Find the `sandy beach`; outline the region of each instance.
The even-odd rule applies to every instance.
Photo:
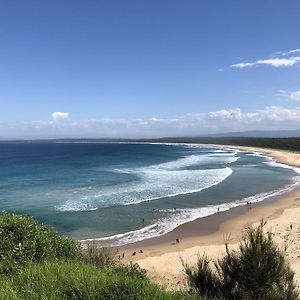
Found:
[[[143,268],[147,269],[149,277],[154,281],[171,289],[177,289],[185,286],[185,278],[181,260],[192,265],[196,262],[199,255],[205,253],[213,259],[216,259],[223,255],[225,251],[224,243],[228,241],[230,250],[236,248],[246,226],[252,224],[257,225],[262,218],[267,221],[266,228],[272,232],[276,241],[281,248],[287,247],[286,254],[287,258],[295,272],[296,279],[300,284],[300,189],[298,188],[280,198],[253,204],[251,208],[243,206],[231,209],[225,212],[221,212],[214,215],[199,219],[182,225],[166,235],[125,246],[119,250],[125,254],[124,262],[136,262]],[[226,146],[228,148],[234,148],[262,153],[274,157],[279,162],[293,166],[300,167],[300,153],[249,147]],[[176,242],[177,237],[180,243]],[[136,254],[132,255],[134,251]]]

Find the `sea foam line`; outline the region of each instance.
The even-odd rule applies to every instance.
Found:
[[[126,190],[122,185],[119,189],[113,191],[107,190],[108,191],[102,190],[89,196],[90,198],[90,202],[86,197],[79,200],[70,199],[59,205],[55,206],[56,209],[62,211],[79,211],[94,210],[98,208],[104,208],[102,199],[105,197],[113,196],[117,199],[122,199],[124,201],[108,202],[108,206],[117,205],[135,205],[144,202],[182,195],[195,193],[211,187],[220,183],[233,173],[229,167],[211,170],[187,170],[184,168],[195,166],[202,163],[208,163],[215,162],[217,167],[219,164],[228,165],[236,161],[241,157],[237,156],[237,151],[229,151],[229,152],[219,149],[210,154],[193,154],[185,156],[175,160],[154,165],[144,167],[129,169],[114,169],[115,172],[132,174],[136,175],[142,180],[141,184],[133,186],[126,186]],[[214,180],[204,186],[199,185],[187,189],[187,185],[183,188],[179,186],[176,191],[172,191],[163,186],[169,192],[161,193],[158,189],[158,193],[152,193],[144,197],[147,192],[147,187],[144,185],[151,185],[157,180],[153,180],[153,176],[161,176],[162,178],[166,178],[178,171],[178,177],[186,176],[196,172],[207,172],[206,176],[210,176],[210,172],[217,172],[222,169],[224,173],[220,180]],[[137,198],[134,194],[130,200],[130,196],[129,193],[135,193],[138,192],[142,194]],[[175,182],[171,183],[175,187],[177,183],[174,178]],[[195,176],[201,176],[201,174],[195,174]],[[157,171],[157,175],[153,173]],[[165,172],[170,172],[169,175]],[[154,186],[154,191],[156,187]]]
[[[180,175],[184,176],[184,172],[189,172],[189,176],[191,172],[195,173],[199,175],[200,171],[202,176],[204,175],[209,176],[209,174],[222,171],[223,173],[219,180],[213,180],[211,183],[204,186],[187,190],[178,190],[178,192],[170,193],[151,197],[139,198],[139,200],[135,200],[132,198],[127,203],[126,201],[113,203],[109,203],[109,206],[116,205],[125,205],[123,206],[136,205],[145,202],[166,198],[195,193],[209,188],[219,184],[223,181],[227,179],[232,173],[232,168],[226,167],[227,168],[208,170],[203,170],[199,171],[195,170],[189,171],[184,170],[182,171],[175,171]],[[89,203],[78,201],[68,200],[55,208],[61,211],[78,211],[97,210],[97,201]],[[118,195],[122,195],[122,192],[112,192],[108,196]],[[145,192],[144,190],[140,190],[141,193]],[[102,206],[98,208],[105,208],[105,206]],[[127,193],[131,193],[130,189]],[[139,191],[138,187],[135,188]],[[166,177],[168,174],[166,172]],[[102,194],[99,195],[103,196]]]
[[[254,153],[245,154],[248,156],[254,156],[264,158],[268,160],[269,161],[263,162],[263,163],[273,167],[278,167],[287,169],[291,169],[292,170],[296,173],[300,175],[300,168],[295,166],[293,166],[286,164],[278,162],[276,158],[270,155],[266,155],[260,152],[252,152]]]
[[[124,206],[133,205],[148,201],[157,200],[159,199],[173,197],[181,195],[185,195],[195,193],[209,188],[219,184],[226,179],[232,174],[232,169],[228,167],[227,166],[224,170],[228,171],[227,172],[227,173],[224,177],[217,181],[209,185],[196,189],[191,190],[184,192],[182,191],[177,193],[165,195],[166,196],[161,196],[150,198],[148,198],[144,200],[140,200],[128,203],[123,203]],[[215,169],[213,170],[217,170],[219,169]]]
[[[84,245],[91,241],[99,241],[104,246],[119,246],[143,240],[145,239],[157,237],[167,233],[173,230],[177,227],[185,223],[204,217],[215,214],[215,213],[228,210],[235,207],[245,205],[249,202],[261,202],[267,199],[282,195],[292,190],[300,185],[300,176],[296,176],[293,183],[282,188],[274,191],[258,194],[238,200],[232,202],[193,209],[179,209],[175,211],[176,213],[166,218],[159,220],[155,223],[143,228],[136,230],[124,233],[106,237],[91,239],[79,240]],[[300,168],[284,164],[277,162],[275,158],[270,156],[264,155],[261,153],[254,152],[249,154],[250,155],[263,157],[270,160],[264,163],[274,167],[279,167],[293,170],[295,173],[300,175]]]
[[[119,246],[140,241],[146,239],[157,237],[165,234],[173,230],[179,226],[188,222],[215,214],[219,212],[223,212],[235,207],[246,205],[249,202],[256,203],[264,201],[266,199],[282,195],[294,189],[300,182],[296,182],[281,189],[266,193],[262,193],[231,202],[217,205],[211,205],[204,207],[193,209],[182,209],[170,210],[170,212],[175,212],[170,216],[159,220],[155,223],[137,230],[100,238],[79,240],[85,247],[89,242],[96,241],[100,242],[100,246]]]

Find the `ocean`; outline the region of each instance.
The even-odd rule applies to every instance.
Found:
[[[94,143],[32,143],[8,144],[1,143],[0,148],[0,210],[28,214],[61,233],[80,240],[91,239],[101,240],[104,245],[120,245],[164,234],[183,223],[240,205],[245,205],[248,201],[259,202],[269,197],[281,194],[290,190],[300,182],[300,173],[299,169],[280,164],[273,159],[257,153],[197,145],[175,144]]]

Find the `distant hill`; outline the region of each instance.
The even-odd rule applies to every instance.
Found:
[[[296,137],[282,138],[278,137],[274,138],[266,137],[225,137],[215,137],[209,136],[211,137],[167,137],[159,139],[145,140],[141,140],[139,141],[158,143],[156,142],[165,143],[184,143],[207,144],[231,145],[242,146],[247,146],[268,148],[277,149],[287,150],[300,152],[300,137]]]
[[[0,138],[0,143],[58,143],[70,143],[101,142],[103,143],[108,142],[144,142],[151,141],[180,140],[184,141],[189,140],[199,141],[199,139],[214,138],[232,138],[236,137],[247,138],[295,138],[300,137],[300,129],[298,130],[288,130],[266,131],[250,131],[232,132],[212,134],[203,134],[196,136],[177,137],[175,136],[166,137],[148,138],[111,138],[107,137],[103,138],[67,138],[45,139],[28,139],[24,140],[18,139],[6,139]]]
[[[67,143],[94,143],[125,142],[123,143],[131,142],[142,143],[140,142],[150,143],[148,142],[157,143],[185,143],[208,144],[221,144],[228,145],[251,146],[278,149],[282,149],[300,152],[300,130],[284,130],[280,131],[257,131],[235,132],[193,137],[171,137],[135,139],[109,138],[69,138],[55,139],[33,140],[28,140],[0,141],[0,143]]]
[[[279,137],[277,138],[288,137],[300,137],[300,130],[282,130],[278,131],[253,131],[233,132],[224,133],[205,135],[201,135],[198,137],[267,137],[274,138]]]

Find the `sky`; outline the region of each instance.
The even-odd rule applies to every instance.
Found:
[[[79,137],[130,137],[195,136],[205,134],[252,130],[277,130],[300,129],[300,0],[240,0],[191,0],[187,1],[169,0],[87,0],[0,0],[0,139],[16,139]]]

